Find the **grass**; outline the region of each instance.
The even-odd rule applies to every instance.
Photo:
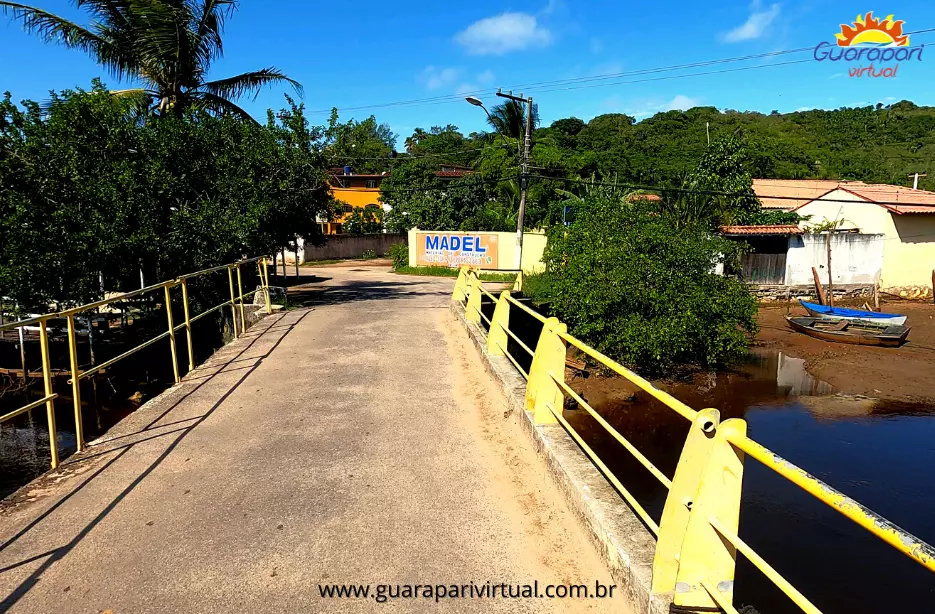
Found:
[[[345,261],[341,259],[325,259],[323,260],[310,260],[306,261],[299,266],[314,266],[339,263]]]
[[[387,259],[383,256],[375,255],[371,252],[370,254],[364,254],[355,258],[333,259],[309,260],[299,266],[316,266],[334,264],[346,262],[354,262],[364,260],[363,261],[381,259]]]
[[[459,273],[459,269],[440,266],[418,267],[406,266],[393,270],[399,274],[424,276],[447,277],[457,277]],[[500,282],[513,282],[516,277],[516,273],[481,273],[480,278],[483,281]]]

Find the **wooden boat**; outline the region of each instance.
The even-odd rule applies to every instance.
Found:
[[[821,305],[800,300],[800,303],[810,315],[816,318],[829,318],[839,320],[860,320],[873,322],[877,322],[881,324],[902,326],[906,324],[907,316],[899,314],[890,314],[839,307],[833,307]]]
[[[786,316],[786,320],[792,329],[822,340],[861,345],[871,345],[889,347],[899,347],[907,338],[910,328],[905,326],[880,324],[872,322],[862,321],[807,317],[792,317]]]

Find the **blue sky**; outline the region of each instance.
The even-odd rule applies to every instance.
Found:
[[[935,32],[913,36],[912,44],[934,47],[922,61],[903,65],[893,79],[851,79],[842,66],[812,61],[790,65],[777,64],[812,57],[809,52],[669,72],[569,84],[528,86],[534,83],[634,71],[807,47],[833,40],[841,25],[868,11],[904,20],[906,32],[935,27],[935,3],[918,1],[890,0],[884,5],[837,0],[723,0],[718,3],[676,0],[658,4],[562,0],[450,3],[424,0],[372,1],[324,4],[305,0],[245,1],[227,26],[225,57],[215,64],[211,78],[273,65],[304,84],[310,120],[324,123],[329,107],[351,108],[435,97],[450,97],[437,102],[343,111],[341,118],[375,116],[405,138],[414,128],[453,123],[466,132],[484,129],[484,113],[455,95],[469,90],[493,105],[496,87],[519,90],[536,98],[544,124],[571,115],[587,120],[603,113],[622,112],[642,118],[663,110],[703,105],[742,110],[787,112],[805,108],[833,108],[909,99],[919,104],[935,105]],[[79,52],[43,44],[6,18],[0,18],[0,44],[3,50],[0,91],[11,90],[15,99],[47,99],[49,90],[85,85],[100,74],[111,87],[119,84]],[[264,91],[256,101],[241,100],[244,107],[262,120],[268,107],[283,107],[282,88]],[[67,0],[33,0],[33,5],[84,22],[83,17]],[[743,67],[751,70],[689,77],[685,74]]]

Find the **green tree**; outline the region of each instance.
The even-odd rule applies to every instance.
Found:
[[[524,137],[527,120],[526,113],[526,105],[512,100],[509,100],[493,107],[488,118],[488,123],[502,135],[515,139],[520,139]],[[537,127],[539,123],[538,108],[534,103],[532,110],[533,128]]]
[[[99,83],[90,91],[68,91],[53,96],[47,110],[32,102],[14,106],[8,93],[0,104],[0,224],[0,295],[13,297],[24,309],[45,311],[50,303],[71,304],[100,299],[102,275],[107,290],[138,288],[140,268],[148,280],[165,279],[251,254],[266,253],[293,244],[300,235],[313,243],[320,240],[316,218],[329,213],[332,203],[320,153],[295,145],[311,138],[301,107],[293,106],[279,115],[287,120],[264,126],[194,110],[150,122],[140,122],[128,111],[132,101],[113,96]]]
[[[687,225],[680,228],[651,204],[602,189],[586,196],[577,208],[575,221],[568,227],[552,227],[545,256],[548,285],[544,291],[551,300],[551,313],[568,323],[571,332],[606,354],[651,376],[666,375],[683,368],[711,368],[730,364],[745,356],[749,336],[756,332],[757,301],[740,282],[713,273],[715,263],[733,258],[738,246],[720,238],[703,225]]]
[[[234,113],[246,119],[251,116],[233,101],[245,95],[256,96],[264,86],[288,82],[300,95],[302,86],[273,66],[222,79],[208,80],[207,76],[214,61],[220,58],[223,52],[222,38],[225,20],[238,8],[237,0],[72,0],[76,7],[86,10],[91,20],[89,25],[83,26],[42,9],[4,0],[0,0],[0,10],[21,21],[26,31],[37,35],[45,41],[85,52],[117,78],[143,83],[143,87],[123,90],[117,93],[155,107],[160,113],[180,116],[184,109],[194,107]]]
[[[343,222],[343,229],[345,233],[352,234],[373,234],[383,232],[383,221],[384,213],[382,208],[354,207],[353,210]]]
[[[373,115],[359,122],[352,119],[344,123],[340,122],[337,109],[333,107],[328,125],[323,131],[323,148],[330,165],[335,166],[351,166],[360,174],[378,174],[388,170],[390,165],[396,137],[387,124],[379,124]]]

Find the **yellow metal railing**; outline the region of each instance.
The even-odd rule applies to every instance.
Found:
[[[69,348],[69,383],[72,387],[76,438],[78,452],[85,448],[81,407],[80,381],[88,378],[126,358],[164,339],[169,338],[174,380],[177,384],[180,380],[175,333],[185,329],[189,372],[194,369],[194,358],[191,323],[230,305],[235,338],[241,336],[246,329],[244,300],[260,292],[264,293],[266,312],[270,313],[271,305],[266,257],[256,257],[187,274],[175,279],[62,311],[0,325],[0,332],[38,324],[44,387],[44,397],[21,407],[0,417],[0,423],[7,421],[42,405],[46,405],[52,468],[56,468],[59,463],[54,405],[57,394],[53,393],[49,346],[48,322],[53,319],[65,318],[67,322],[67,336]],[[77,350],[76,316],[91,310],[153,292],[163,290],[167,316],[167,331],[156,336],[113,358],[85,370],[80,369]],[[224,270],[228,272],[231,299],[192,317],[189,310],[188,280]],[[261,287],[249,293],[243,293],[241,267],[256,262]],[[184,322],[176,326],[173,318],[171,289],[181,285]],[[233,279],[236,272],[238,290],[235,295]]]
[[[757,461],[931,571],[935,571],[935,550],[929,545],[746,436],[746,421],[735,418],[721,422],[717,409],[694,410],[610,358],[567,333],[566,326],[555,318],[546,318],[515,299],[508,290],[495,297],[484,289],[477,270],[462,267],[452,298],[465,306],[465,317],[479,326],[482,318],[489,324],[486,349],[489,355],[506,357],[527,380],[525,406],[536,424],[559,424],[564,428],[657,538],[653,567],[652,592],[672,595],[675,606],[737,613],[732,604],[736,555],[739,551],[802,610],[810,614],[821,612],[738,535],[743,470],[746,457]],[[691,423],[674,475],[670,479],[564,381],[567,346],[573,346],[600,364],[628,380]],[[562,415],[565,397],[572,399],[659,481],[668,492],[660,523],[656,522]],[[543,324],[535,349],[523,342],[510,328],[510,308],[520,309]],[[528,373],[507,350],[510,338],[533,359]],[[482,297],[495,301],[493,317],[488,320],[481,311]]]

